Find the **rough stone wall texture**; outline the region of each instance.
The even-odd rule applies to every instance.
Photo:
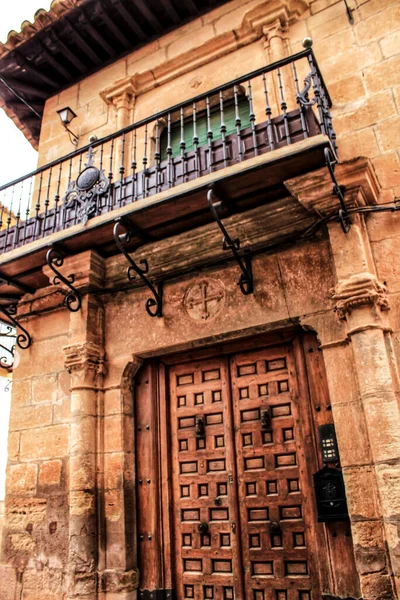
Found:
[[[132,487],[134,464],[129,381],[141,363],[131,355],[150,355],[173,348],[177,350],[274,329],[297,320],[317,331],[322,343],[348,495],[358,570],[365,600],[389,600],[395,597],[392,574],[399,575],[399,485],[398,368],[400,349],[400,220],[396,214],[377,215],[356,223],[348,239],[333,224],[328,235],[313,242],[255,258],[256,294],[245,299],[238,289],[235,265],[197,272],[166,285],[163,320],[144,318],[145,290],[98,300],[91,297],[76,316],[59,307],[63,296],[51,286],[20,307],[25,312],[47,308],[49,312],[28,320],[34,344],[22,353],[13,384],[2,564],[0,568],[0,600],[61,600],[70,599],[133,600],[137,583],[135,551],[127,542],[134,535]],[[400,194],[399,132],[400,86],[399,2],[388,0],[350,1],[355,23],[350,26],[343,1],[314,0],[301,18],[282,33],[286,52],[297,52],[305,35],[313,37],[315,52],[333,100],[333,114],[342,161],[367,155],[382,187],[377,201],[384,204]],[[137,119],[264,64],[272,50],[263,36],[240,48],[232,31],[241,29],[245,13],[264,2],[236,0],[149,45],[47,101],[40,142],[40,163],[44,163],[71,150],[55,111],[67,103],[79,116],[73,123],[85,143],[89,134],[105,135],[117,129],[116,105],[99,96],[119,79],[144,73],[141,86],[151,72],[165,78],[165,85],[140,93],[123,118]],[[224,310],[214,319],[198,322],[190,318],[183,302],[189,286],[205,277],[217,280],[225,290]],[[66,272],[78,273],[77,285],[117,282],[126,267],[120,257],[104,260],[90,254],[65,260]],[[184,72],[182,67],[191,51],[208,44],[208,55],[222,38],[235,52],[214,51],[215,60]],[[332,292],[334,286],[347,322],[333,315]],[[189,83],[201,76],[204,86],[194,91]],[[384,294],[391,311],[382,311],[378,301]]]

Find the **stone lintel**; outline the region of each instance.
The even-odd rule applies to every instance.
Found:
[[[337,165],[335,172],[338,183],[345,186],[345,202],[348,207],[357,207],[378,204],[380,186],[369,158],[362,157]],[[333,184],[327,168],[323,168],[316,171],[285,181],[284,183],[289,192],[308,210],[323,216],[334,214],[340,207],[339,200],[332,192]]]

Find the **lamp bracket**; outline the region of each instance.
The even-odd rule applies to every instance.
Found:
[[[82,301],[80,292],[73,286],[76,277],[73,274],[66,277],[58,270],[64,263],[64,254],[59,247],[53,245],[48,251],[46,257],[46,261],[48,265],[54,273],[55,275],[52,281],[53,285],[57,285],[63,283],[69,290],[66,295],[64,301],[66,306],[70,312],[76,312],[80,310]]]
[[[335,172],[335,168],[337,163],[337,159],[333,152],[332,152],[331,148],[328,147],[324,149],[324,153],[326,164],[328,168],[329,173],[333,183],[333,194],[337,196],[339,200],[340,204],[340,208],[338,212],[338,220],[344,233],[348,233],[350,229],[351,225],[350,217],[346,206],[344,198],[345,192],[345,186],[339,184],[336,177]]]

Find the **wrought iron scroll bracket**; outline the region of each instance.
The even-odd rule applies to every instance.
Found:
[[[333,194],[336,195],[339,200],[340,204],[340,208],[338,214],[338,220],[344,233],[348,233],[350,229],[351,225],[350,217],[346,206],[344,198],[345,190],[345,186],[341,186],[338,182],[334,170],[337,163],[337,160],[331,149],[328,146],[324,151],[325,159],[328,170],[333,183]]]
[[[52,281],[53,285],[57,285],[63,283],[69,290],[66,295],[64,300],[65,304],[69,311],[76,312],[80,310],[82,303],[81,293],[73,286],[75,278],[73,274],[66,277],[58,270],[64,263],[64,256],[62,252],[59,248],[52,246],[48,251],[46,257],[46,262],[55,275]]]
[[[159,282],[154,286],[146,275],[149,270],[148,260],[144,259],[139,261],[142,266],[140,266],[134,261],[123,245],[132,239],[134,232],[127,221],[120,218],[116,220],[114,228],[114,237],[117,247],[127,260],[129,264],[126,271],[128,280],[133,282],[138,275],[154,296],[147,299],[145,307],[148,314],[152,317],[162,317],[163,283]]]
[[[208,192],[207,197],[208,202],[211,212],[223,235],[223,250],[231,250],[231,251],[242,272],[238,280],[238,284],[243,294],[248,295],[254,292],[254,286],[251,255],[240,256],[239,252],[240,248],[240,240],[238,239],[232,240],[223,223],[218,213],[218,208],[222,205],[222,201],[216,196],[215,190],[211,187]]]
[[[16,343],[18,347],[22,349],[26,349],[30,347],[32,340],[30,335],[28,331],[17,321],[15,317],[16,311],[16,305],[11,305],[7,307],[0,304],[0,312],[5,316],[7,320],[13,324],[17,331],[21,331],[16,336]],[[13,350],[10,352],[14,353]]]

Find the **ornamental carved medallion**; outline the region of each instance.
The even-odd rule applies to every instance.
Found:
[[[74,207],[77,213],[77,221],[84,224],[98,212],[98,202],[99,196],[107,191],[109,186],[109,182],[103,169],[97,168],[94,164],[95,151],[90,147],[87,154],[87,161],[85,164],[85,169],[81,171],[75,181],[71,181],[69,185],[63,201],[68,209]]]
[[[204,279],[191,285],[187,290],[184,299],[184,305],[188,314],[193,320],[200,321],[205,321],[218,315],[224,306],[225,300],[225,290],[223,284],[214,279]]]

